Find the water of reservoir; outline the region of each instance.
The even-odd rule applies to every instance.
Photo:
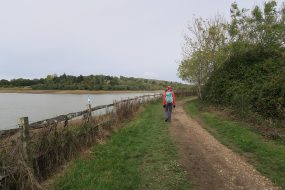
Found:
[[[90,99],[92,107],[113,103],[114,99],[118,101],[122,99],[130,98],[150,93],[125,93],[103,94],[94,94],[90,95],[86,94],[35,94],[13,93],[0,93],[0,130],[7,129],[17,128],[17,122],[18,118],[28,116],[30,123],[54,117],[60,115],[85,110],[88,103],[88,98]]]

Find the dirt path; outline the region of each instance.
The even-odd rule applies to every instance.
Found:
[[[180,156],[180,162],[188,173],[189,179],[193,185],[193,189],[203,190],[230,189],[244,189],[253,190],[278,189],[266,178],[254,169],[254,167],[244,161],[244,159],[220,143],[213,137],[194,120],[188,116],[183,109],[183,104],[187,101],[186,100],[178,102],[175,112],[174,110],[170,133],[177,143]]]

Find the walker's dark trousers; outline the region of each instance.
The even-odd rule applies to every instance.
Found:
[[[165,107],[165,121],[171,121],[171,115],[172,111],[173,103],[167,103]]]

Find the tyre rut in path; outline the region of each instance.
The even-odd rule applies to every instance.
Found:
[[[180,157],[180,163],[188,173],[188,177],[192,184],[193,189],[204,190],[229,189],[245,189],[252,190],[279,189],[278,187],[274,186],[270,180],[263,176],[251,165],[245,162],[243,158],[226,147],[219,142],[204,129],[200,125],[198,122],[187,116],[186,112],[183,109],[183,105],[187,100],[179,101],[172,117],[173,117],[170,130],[171,135],[177,143],[178,150]]]

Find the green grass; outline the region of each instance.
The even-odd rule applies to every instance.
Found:
[[[272,140],[265,140],[261,135],[256,133],[243,123],[235,122],[231,121],[227,119],[218,117],[216,114],[210,112],[202,111],[199,109],[203,106],[198,100],[194,100],[187,103],[184,107],[189,114],[195,118],[201,121],[202,125],[217,139],[224,144],[243,155],[247,158],[249,162],[253,164],[257,169],[259,171],[284,189],[285,189],[285,146],[279,143]]]
[[[169,125],[163,121],[163,111],[160,103],[155,103],[147,106],[141,115],[133,121],[128,124],[118,132],[113,134],[106,144],[96,145],[92,148],[92,153],[91,158],[87,159],[83,157],[76,160],[64,175],[59,178],[54,184],[54,189],[74,189],[111,190],[116,189],[120,190],[135,189],[170,189],[177,190],[190,189],[190,185],[186,179],[186,174],[178,163],[178,158],[175,146],[171,140],[168,131]]]

